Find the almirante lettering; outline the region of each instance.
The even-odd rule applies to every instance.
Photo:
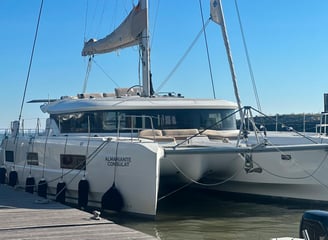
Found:
[[[131,163],[131,157],[127,156],[106,156],[105,160],[107,161],[107,165],[110,166],[129,167],[130,161]]]

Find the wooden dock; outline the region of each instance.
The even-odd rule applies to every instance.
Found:
[[[53,201],[46,201],[36,195],[25,192],[21,190],[16,190],[10,186],[0,184],[0,239],[16,239],[33,240],[37,239],[66,240],[98,239],[102,240],[109,239],[131,239],[150,240],[157,239],[154,237],[126,227],[118,225],[106,219],[96,220],[92,219],[93,215],[89,213],[63,205]]]

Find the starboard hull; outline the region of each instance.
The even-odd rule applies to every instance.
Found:
[[[244,170],[237,171],[233,178],[223,184],[209,188],[215,190],[224,192],[248,194],[268,197],[281,198],[287,198],[292,200],[313,201],[328,203],[328,182],[327,178],[328,164],[328,144],[310,144],[306,145],[289,145],[277,147],[273,146],[267,146],[250,152],[254,167],[259,171],[252,172],[248,172]],[[211,176],[207,179],[210,182],[222,180],[223,174],[219,178]],[[235,169],[243,169],[245,165],[241,165]],[[226,173],[225,178],[230,176]]]

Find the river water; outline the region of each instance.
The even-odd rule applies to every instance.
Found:
[[[246,199],[243,197],[227,197],[217,192],[190,189],[186,189],[159,202],[158,209],[158,214],[155,220],[149,220],[118,216],[113,215],[107,216],[110,220],[120,224],[154,236],[161,240],[186,239],[202,239],[206,240],[215,239],[237,240],[238,239],[267,240],[278,237],[298,237],[299,224],[304,211],[311,209],[320,209],[314,205],[297,204],[281,200],[273,202],[261,199]],[[321,207],[320,210],[326,210]]]

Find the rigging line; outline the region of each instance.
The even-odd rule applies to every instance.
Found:
[[[78,170],[77,172],[67,184],[67,186],[71,183],[73,179],[74,179],[80,174],[83,169],[80,167],[82,167],[84,163],[83,162],[79,162],[71,169],[63,173],[63,175],[61,176],[56,177],[47,181],[48,183],[52,183],[68,175],[74,171]],[[93,160],[105,147],[109,142],[107,141],[102,143],[86,158],[86,166],[90,164]],[[15,185],[19,187],[24,187],[24,185]],[[41,177],[44,178],[44,177],[45,176]],[[35,184],[34,186],[36,186]]]
[[[56,197],[65,189],[67,189],[68,185],[70,185],[77,176],[83,171],[84,171],[83,175],[85,178],[85,170],[82,168],[81,167],[83,164],[83,162],[79,162],[74,168],[70,170],[66,173],[64,175],[67,175],[74,170],[78,170],[78,172],[76,174],[71,177],[70,181],[68,181],[65,185],[65,187],[54,196]],[[93,153],[95,153],[95,155],[85,164],[87,165],[92,161],[97,154],[105,147],[107,142],[103,143],[101,143],[96,149]],[[63,175],[62,177],[61,179],[63,179]],[[96,153],[94,152],[99,151]],[[57,180],[59,179],[58,177]],[[100,148],[101,146],[101,150]]]
[[[117,141],[116,146],[115,154],[114,171],[113,184],[115,184],[116,178],[117,166],[118,152],[119,143],[121,142]]]
[[[92,35],[96,36],[96,31],[94,27],[93,27],[95,24],[96,14],[98,7],[99,1],[96,1],[96,4],[94,8],[93,6],[93,10],[89,22],[90,24],[89,25],[91,26],[90,29],[94,29],[92,34],[90,31],[91,37]]]
[[[223,118],[222,119],[218,121],[206,128],[205,128],[197,133],[187,138],[174,146],[173,147],[174,149],[178,147],[184,143],[187,142],[193,138],[198,136],[205,132],[206,130],[211,129],[220,123],[231,117],[241,111],[243,109],[238,109],[236,110]]]
[[[187,56],[203,32],[205,28],[206,28],[210,21],[210,19],[209,18],[203,27],[197,35],[196,37],[188,48],[186,52],[184,54],[179,60],[173,69],[168,75],[165,79],[157,89],[156,92],[159,92],[162,88],[172,76],[178,68],[182,63],[183,61]]]
[[[301,133],[297,131],[293,128],[289,127],[283,123],[278,121],[278,122],[276,120],[274,117],[271,117],[263,113],[263,112],[252,107],[249,108],[253,109],[256,112],[274,121],[275,123],[276,121],[279,124],[287,126],[285,127],[287,128],[294,133],[312,142],[313,143],[318,144],[318,142],[317,142],[304,134]]]
[[[193,182],[191,182],[193,181],[189,182],[174,190],[160,197],[159,197],[157,201],[160,201],[172,195],[185,188],[191,185]]]
[[[82,93],[85,93],[86,91],[88,81],[90,72],[91,72],[92,63],[93,55],[89,57],[88,62],[86,73],[83,86]]]
[[[48,140],[50,133],[50,129],[48,129],[46,136],[44,147],[43,161],[42,168],[42,180],[44,177],[45,168],[46,160],[46,153]]]
[[[84,41],[84,42],[88,41],[86,39],[87,22],[88,16],[89,2],[89,0],[86,0],[86,4],[85,15],[84,32],[84,37],[83,35]]]
[[[195,180],[189,176],[180,168],[177,165],[173,160],[169,158],[170,161],[173,165],[185,178],[193,183],[197,184],[198,185],[208,187],[212,187],[224,184],[225,183],[236,177],[244,168],[236,169],[236,170],[231,176],[226,178],[227,179],[220,180],[219,182],[213,183],[202,183],[196,180]],[[237,159],[243,159],[239,157],[241,155],[239,154],[231,161],[233,161]]]
[[[123,2],[120,0],[115,0],[113,4],[112,3],[110,8],[109,6],[110,12],[109,16],[110,15],[111,16],[110,23],[108,26],[107,32],[108,31],[110,32],[117,28],[117,23],[116,23],[118,19],[117,15],[119,11],[118,12],[119,7],[118,4]],[[125,8],[125,14],[128,14],[128,12]]]
[[[40,22],[43,5],[43,0],[41,0],[41,4],[40,6],[38,18],[37,23],[37,25],[34,38],[32,50],[29,63],[28,71],[26,80],[24,90],[23,96],[21,104],[20,112],[18,121],[20,122],[23,109],[25,99],[26,95],[27,88],[29,80],[30,73],[33,60],[34,53],[35,47],[36,42],[38,33],[39,25]]]
[[[207,57],[209,68],[210,75],[212,88],[213,94],[214,99],[216,99],[215,89],[214,84],[212,70],[210,58],[209,51],[208,43],[207,38],[206,32],[204,24],[205,24],[204,21],[203,11],[202,7],[201,0],[199,0],[201,16],[202,20],[202,24],[204,31],[204,37],[206,49]]]
[[[328,190],[328,185],[327,185],[321,181],[321,180],[314,176],[315,172],[320,169],[320,168],[322,165],[327,159],[327,158],[328,152],[321,162],[315,170],[311,173],[302,167],[295,161],[294,161],[308,176],[302,178],[302,177],[297,178],[287,177],[281,176],[273,173],[267,170],[262,168],[258,163],[254,162],[257,165],[263,169],[264,171],[273,176],[286,179],[305,179],[310,177],[312,178],[322,186]]]
[[[157,24],[157,20],[159,11],[160,0],[158,0],[157,3],[157,5],[155,13],[155,17],[153,25],[153,30],[150,47],[151,49],[153,44],[155,33],[156,28]]]
[[[66,155],[68,140],[68,135],[66,135],[65,138],[64,153],[64,157]],[[63,180],[64,176],[64,169],[61,165],[62,165],[62,162],[60,162],[60,168],[61,166],[62,172],[61,180]]]
[[[105,11],[106,7],[107,1],[104,1],[101,8],[101,12],[99,20],[98,26],[100,26],[102,25]],[[100,27],[98,28],[98,32],[96,34],[97,37],[99,35]]]
[[[244,47],[247,61],[250,74],[250,75],[252,82],[253,89],[255,96],[257,104],[258,109],[261,110],[261,106],[260,103],[257,89],[255,81],[255,79],[249,55],[248,48],[246,42],[246,40],[242,24],[240,14],[238,5],[237,0],[235,0],[235,5],[238,18],[240,29],[242,37]]]
[[[35,137],[30,137],[30,144],[32,149],[31,152],[34,152],[34,143]],[[29,174],[31,175],[32,173],[32,164],[30,164]]]
[[[107,77],[118,87],[120,86],[106,73],[106,72],[95,60],[93,57],[92,60],[99,68],[105,75]]]
[[[324,162],[326,162],[328,154],[327,152],[325,156],[326,157],[324,157],[314,171],[311,173],[303,168],[300,164],[297,163],[297,161],[294,161],[295,164],[298,165],[301,170],[307,174],[306,176],[294,177],[288,177],[277,174],[272,172],[267,169],[262,167],[259,163],[253,160],[254,165],[255,164],[262,169],[262,170],[270,175],[280,178],[285,179],[294,180],[298,180],[310,178],[314,178],[320,185],[324,185],[325,187],[325,184],[320,182],[319,180],[314,177],[314,174],[320,169]],[[328,186],[327,187],[328,189]]]

